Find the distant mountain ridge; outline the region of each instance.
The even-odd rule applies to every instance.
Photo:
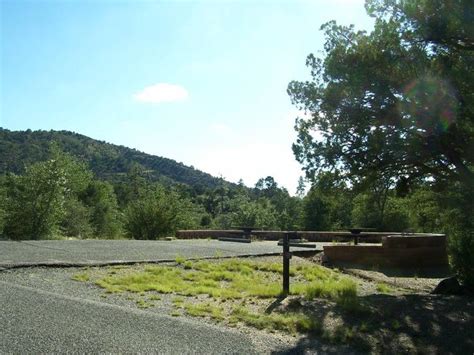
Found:
[[[23,131],[11,131],[0,127],[0,174],[9,172],[20,173],[24,172],[24,167],[38,161],[47,159],[48,155],[50,142],[56,141],[61,149],[87,164],[99,179],[114,181],[120,180],[134,165],[139,164],[146,172],[150,180],[163,182],[167,184],[180,183],[196,188],[213,188],[222,184],[222,179],[214,177],[209,174],[185,165],[174,160],[141,152],[135,149],[104,142],[76,133],[68,131],[33,131],[29,130]]]

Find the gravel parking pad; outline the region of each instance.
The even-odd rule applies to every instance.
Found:
[[[173,260],[178,256],[189,258],[237,256],[281,253],[282,247],[277,245],[277,241],[266,241],[247,243],[222,242],[215,240],[184,240],[162,241],[112,240],[72,240],[70,241],[0,241],[0,268],[7,268],[12,266],[59,265],[82,265],[121,262],[148,262],[167,260]],[[318,243],[318,249],[322,250],[322,244]],[[293,251],[299,248],[292,248]]]
[[[2,334],[0,338],[0,353],[7,353],[102,353],[106,352],[117,353],[193,353],[198,349],[204,353],[256,353],[256,349],[247,336],[227,331],[186,319],[177,319],[153,313],[82,299],[62,296],[49,292],[1,282],[0,297],[3,301],[0,305],[0,321],[2,325]]]
[[[168,311],[158,306],[143,310],[138,309],[135,301],[119,295],[105,294],[103,289],[83,282],[73,281],[73,275],[84,272],[87,268],[49,268],[29,268],[6,270],[0,273],[0,320],[3,324],[0,339],[0,353],[9,352],[26,353],[98,352],[143,353],[249,353],[285,353],[294,351],[298,343],[297,338],[253,330],[234,329],[214,324],[205,320],[185,317],[170,317]],[[352,353],[347,346],[336,346],[312,341],[312,349],[326,353]]]

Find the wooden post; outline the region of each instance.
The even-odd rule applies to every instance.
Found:
[[[290,258],[291,258],[289,240],[289,233],[285,233],[283,237],[283,294],[288,295],[289,293],[289,286],[290,280],[289,281],[290,274],[289,276]]]

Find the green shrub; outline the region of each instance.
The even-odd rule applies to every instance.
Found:
[[[136,239],[149,240],[153,240],[167,236],[174,235],[178,225],[178,216],[179,210],[178,197],[173,193],[168,192],[163,188],[158,186],[148,191],[135,201],[130,203],[125,212],[125,230],[129,236]]]
[[[90,212],[88,208],[75,198],[72,197],[67,199],[64,203],[64,215],[60,225],[60,229],[62,234],[69,237],[87,238],[93,234],[92,228],[89,222]]]
[[[90,213],[90,222],[94,235],[99,238],[113,239],[122,236],[122,225],[121,216],[119,212],[117,200],[113,187],[110,183],[96,180],[91,182],[86,189],[81,195],[81,200],[89,207]]]
[[[58,231],[60,223],[64,215],[64,201],[72,197],[85,188],[90,180],[91,174],[83,164],[76,161],[70,156],[62,152],[53,144],[51,148],[49,160],[35,163],[28,167],[23,176],[9,176],[7,183],[8,187],[7,200],[7,214],[4,231],[5,235],[12,239],[41,239],[51,237]]]
[[[460,185],[456,186],[452,186],[450,191],[440,198],[440,203],[444,208],[441,220],[443,227],[443,232],[447,233],[448,241],[448,252],[450,264],[460,282],[474,290],[474,218],[473,214],[474,208],[474,187],[466,185]]]
[[[409,208],[408,210],[410,222],[410,227],[416,231],[419,232],[429,233],[438,232],[442,229],[440,224],[442,216],[442,210],[440,204],[439,198],[435,192],[430,190],[427,188],[420,188],[407,198]]]
[[[460,282],[474,290],[474,230],[472,228],[451,228],[448,237],[448,245],[449,259],[451,267],[456,274]]]

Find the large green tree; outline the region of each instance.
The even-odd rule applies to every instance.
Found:
[[[70,156],[61,151],[54,143],[50,150],[50,159],[33,164],[27,168],[25,174],[21,176],[9,175],[7,183],[7,215],[4,230],[5,235],[13,239],[38,239],[51,237],[57,230],[65,211],[65,200],[72,198],[85,188],[91,179],[91,174],[83,164],[76,161]]]
[[[321,26],[326,35],[325,52],[321,58],[310,54],[307,59],[313,80],[304,82],[292,81],[287,88],[293,103],[311,115],[310,119],[297,119],[298,138],[293,148],[297,159],[302,163],[310,177],[323,170],[338,170],[341,176],[358,180],[364,179],[370,174],[398,180],[402,177],[410,179],[431,177],[437,181],[461,182],[472,187],[474,180],[474,39],[472,15],[474,6],[472,0],[408,0],[404,1],[386,0],[369,0],[366,5],[369,14],[376,18],[373,32],[355,31],[353,27],[338,26],[334,21]]]
[[[270,208],[275,210],[277,216],[275,228],[276,227],[281,230],[295,230],[300,228],[301,210],[302,206],[300,198],[290,196],[288,192],[284,187],[280,187],[273,177],[268,176],[265,178],[260,178],[255,185],[253,191],[253,195],[256,200],[260,202],[260,207],[268,206]],[[266,212],[270,215],[273,213],[270,209]],[[267,199],[270,204],[265,203]]]
[[[316,180],[306,196],[303,200],[303,207],[302,216],[303,228],[307,230],[331,230],[344,229],[351,225],[352,194],[345,184],[339,180],[334,174],[328,173],[323,173],[318,175]]]
[[[298,137],[293,149],[297,160],[301,162],[309,178],[315,179],[319,173],[329,170],[335,172],[343,179],[350,180],[356,186],[362,183],[367,186],[384,180],[399,185],[409,185],[430,182],[454,199],[450,222],[445,229],[451,236],[450,245],[451,261],[461,280],[474,286],[474,238],[473,230],[474,172],[474,21],[474,2],[470,0],[367,0],[366,5],[367,13],[375,19],[374,29],[369,33],[354,30],[353,26],[339,26],[333,21],[321,26],[327,36],[322,57],[309,54],[306,62],[311,71],[312,80],[304,82],[292,81],[287,89],[293,103],[308,114],[309,118],[297,120],[296,126]],[[408,189],[402,186],[396,186],[399,191]]]
[[[96,180],[90,183],[81,195],[81,199],[89,209],[91,227],[92,227],[94,236],[101,238],[108,238],[113,239],[121,236],[121,223],[117,200],[113,187],[109,182]]]

